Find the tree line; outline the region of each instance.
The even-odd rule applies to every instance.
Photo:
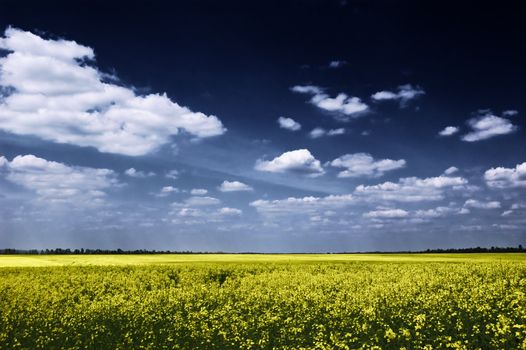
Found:
[[[109,254],[233,254],[228,252],[216,251],[218,252],[196,251],[182,251],[160,250],[150,250],[142,249],[134,250],[112,249],[86,249],[82,248],[78,249],[64,249],[60,248],[50,249],[27,249],[29,250],[19,249],[8,248],[4,249],[0,249],[0,255],[11,255],[15,254],[34,255],[86,255]],[[380,251],[358,252],[345,252],[333,253],[329,252],[326,254],[368,254],[372,253],[391,254],[396,254],[405,253],[409,254],[422,253],[487,253],[510,252],[526,252],[526,250],[521,244],[516,247],[493,247],[488,248],[484,247],[460,248],[438,249],[428,249],[420,251]],[[265,253],[247,252],[235,253],[238,254],[263,254]]]

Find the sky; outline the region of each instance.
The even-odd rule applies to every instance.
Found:
[[[334,252],[419,250],[439,248],[514,246],[526,243],[526,45],[523,19],[526,14],[515,2],[494,3],[438,1],[206,1],[38,2],[4,1],[0,13],[0,247],[24,249],[67,248],[138,249],[244,252]]]

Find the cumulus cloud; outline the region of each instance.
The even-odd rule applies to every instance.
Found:
[[[446,127],[438,133],[441,136],[450,136],[456,134],[459,130],[459,128],[455,126],[448,126]]]
[[[473,199],[469,199],[465,201],[464,206],[466,208],[488,209],[496,209],[501,207],[501,203],[498,201],[494,201],[484,202]]]
[[[491,138],[496,136],[509,134],[517,130],[517,127],[514,125],[507,119],[493,115],[490,111],[482,111],[483,113],[479,116],[468,120],[468,125],[471,127],[472,131],[462,136],[462,140],[468,142],[474,142]]]
[[[124,173],[128,176],[138,178],[144,178],[153,176],[157,175],[155,173],[150,171],[150,172],[139,171],[134,168],[130,168],[124,171]]]
[[[415,177],[401,178],[397,183],[389,182],[385,182],[380,184],[368,186],[362,185],[357,186],[354,192],[355,195],[367,201],[389,201],[408,202],[431,201],[442,200],[445,196],[445,191],[449,189],[456,190],[465,190],[468,181],[461,177],[453,177],[439,176],[437,177],[425,178],[423,179]]]
[[[219,209],[219,214],[223,215],[232,216],[238,216],[242,214],[242,210],[236,208],[224,207]]]
[[[406,163],[404,159],[397,160],[387,159],[375,160],[369,153],[357,153],[353,154],[346,154],[337,158],[330,162],[331,166],[346,169],[338,173],[338,177],[343,178],[366,176],[377,177],[384,175],[386,172],[405,167]]]
[[[489,187],[498,188],[526,187],[526,162],[519,164],[514,168],[506,168],[502,167],[492,168],[484,172],[484,179],[486,183]]]
[[[0,48],[9,52],[0,59],[0,87],[4,93],[0,101],[0,129],[14,134],[31,135],[54,142],[94,147],[100,151],[135,156],[147,154],[169,142],[171,137],[183,131],[197,138],[204,138],[223,134],[226,130],[216,116],[195,112],[174,102],[164,94],[137,95],[133,90],[107,81],[106,75],[90,64],[94,56],[93,49],[79,44],[74,41],[45,39],[32,33],[9,27],[0,41]]]
[[[246,191],[252,191],[253,189],[252,187],[244,183],[237,181],[226,181],[225,179],[219,187],[220,192],[227,192]]]
[[[317,127],[310,131],[309,136],[309,137],[314,139],[323,137],[324,136],[334,136],[341,135],[345,134],[345,128],[341,128],[326,130],[320,127]]]
[[[410,215],[409,214],[406,210],[400,209],[379,209],[381,210],[376,210],[368,212],[363,214],[364,217],[369,218],[404,218]]]
[[[284,129],[286,129],[292,131],[297,131],[301,129],[301,124],[295,121],[294,119],[285,117],[279,117],[277,121],[278,121],[279,126]]]
[[[312,95],[310,102],[319,108],[327,111],[336,113],[340,115],[339,119],[346,120],[350,117],[359,117],[369,110],[368,105],[362,102],[360,98],[351,96],[344,93],[339,93],[334,99],[324,92],[322,88],[311,85],[302,86],[298,84],[290,89],[294,92]]]
[[[114,172],[108,169],[99,169],[86,167],[70,166],[57,162],[51,161],[31,155],[20,155],[15,157],[11,162],[0,156],[0,161],[1,171],[7,180],[35,192],[41,201],[56,203],[71,203],[77,205],[82,205],[99,204],[103,203],[106,195],[105,190],[111,187],[119,185]]]
[[[250,206],[254,207],[259,212],[263,214],[279,215],[286,214],[307,214],[319,211],[325,211],[343,208],[355,203],[355,198],[350,194],[345,195],[331,195],[323,197],[308,196],[300,198],[296,197],[290,197],[286,199],[278,200],[257,200],[250,203]]]
[[[380,91],[375,93],[370,97],[375,101],[386,101],[390,100],[395,101],[399,101],[401,106],[405,106],[411,100],[417,98],[422,95],[425,94],[424,90],[417,86],[415,87],[409,84],[399,86],[396,92],[388,91]]]
[[[278,173],[296,173],[311,176],[317,176],[322,175],[324,171],[319,160],[317,160],[306,148],[297,150],[286,152],[270,161],[264,160],[259,160],[256,162],[255,169],[259,171]]]
[[[206,195],[208,192],[208,190],[204,189],[193,189],[190,191],[191,195],[199,196]]]

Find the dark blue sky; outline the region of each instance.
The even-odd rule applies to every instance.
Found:
[[[525,128],[526,34],[521,22],[526,14],[516,3],[482,4],[478,2],[418,1],[236,1],[140,2],[65,2],[41,3],[3,2],[0,18],[0,246],[20,248],[80,247],[99,248],[248,251],[349,251],[414,249],[525,244],[526,238],[526,148]]]

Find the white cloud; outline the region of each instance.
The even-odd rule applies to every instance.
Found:
[[[362,185],[357,186],[354,192],[355,195],[360,197],[367,201],[391,201],[408,202],[431,201],[440,200],[444,198],[446,189],[461,190],[465,190],[468,181],[461,177],[451,177],[440,176],[422,179],[414,177],[402,178],[397,183],[387,182],[380,184],[368,186]]]
[[[505,188],[522,187],[526,187],[526,162],[521,164],[517,164],[515,168],[506,168],[502,167],[492,168],[488,170],[484,173],[484,178],[488,186],[496,188]]]
[[[155,173],[150,171],[150,172],[139,171],[134,168],[130,168],[124,171],[124,173],[128,176],[138,178],[142,178],[151,177],[156,175]]]
[[[506,110],[502,112],[502,116],[507,117],[509,117],[517,115],[519,112],[516,110]]]
[[[174,170],[169,170],[165,175],[166,178],[174,179],[174,180],[178,178],[179,172],[177,170],[173,169]]]
[[[301,93],[315,94],[319,94],[323,93],[323,89],[317,86],[311,85],[297,85],[295,86],[294,86],[290,89],[294,92]]]
[[[219,214],[223,215],[232,216],[238,216],[242,214],[242,210],[236,208],[224,207],[220,209],[219,210]]]
[[[324,136],[335,136],[345,134],[345,128],[341,128],[326,130],[320,127],[317,127],[310,131],[309,136],[309,137],[314,139],[323,137]]]
[[[191,195],[194,195],[199,196],[206,195],[208,192],[208,190],[204,189],[193,189],[190,191]]]
[[[435,208],[424,210],[417,210],[414,214],[415,217],[422,218],[435,218],[442,217],[448,214],[453,213],[458,213],[458,208],[454,208],[441,206]]]
[[[328,136],[332,136],[341,135],[345,134],[345,128],[339,128],[335,129],[330,129],[327,133]]]
[[[448,168],[444,171],[444,174],[449,175],[453,174],[454,173],[458,172],[459,169],[457,167],[453,166],[452,166]]]
[[[165,197],[171,194],[175,193],[179,193],[179,189],[172,186],[164,186],[158,194],[155,195],[158,197]]]
[[[301,129],[301,124],[295,121],[294,119],[285,117],[279,117],[277,121],[281,128],[286,129],[292,131],[297,131]]]
[[[455,126],[448,126],[439,132],[440,137],[441,136],[450,136],[457,133],[459,130],[459,128]]]
[[[334,60],[330,62],[328,66],[330,68],[339,68],[347,64],[348,63],[344,60]]]
[[[462,140],[468,142],[474,142],[491,138],[495,136],[509,134],[515,131],[518,128],[507,119],[492,115],[490,111],[484,111],[483,115],[468,120],[468,124],[473,130],[462,137]]]
[[[4,157],[0,157],[0,165],[4,170],[6,179],[11,182],[15,183],[35,192],[41,201],[56,203],[71,203],[77,205],[87,205],[103,203],[106,195],[104,190],[119,184],[113,171],[108,169],[99,169],[86,167],[70,166],[57,162],[51,161],[31,155],[18,155],[11,162],[7,161]]]
[[[397,92],[387,91],[380,91],[375,93],[370,97],[375,101],[381,101],[394,100],[399,101],[401,106],[405,106],[409,101],[418,97],[426,93],[418,86],[414,87],[409,84],[399,86]]]
[[[357,117],[368,111],[369,108],[367,104],[363,103],[359,97],[351,97],[344,93],[339,93],[336,97],[332,98],[324,92],[322,88],[316,86],[309,85],[305,86],[295,86],[290,89],[294,92],[314,95],[310,98],[310,102],[319,108],[327,111],[339,113],[346,116],[342,119],[346,120],[346,117]]]
[[[219,187],[220,192],[226,192],[245,191],[252,191],[253,189],[252,187],[244,183],[237,181],[226,181],[225,179]]]
[[[28,32],[8,27],[4,37],[0,39],[0,48],[10,52],[0,59],[0,86],[11,92],[1,98],[0,107],[0,129],[12,133],[22,135],[32,135],[54,142],[96,147],[99,151],[134,156],[147,154],[169,142],[172,135],[176,135],[182,130],[198,138],[210,137],[223,134],[226,130],[218,118],[195,112],[170,100],[165,94],[136,95],[133,90],[106,81],[106,75],[86,61],[95,57],[92,49],[67,40],[47,40]]]
[[[326,132],[323,128],[317,127],[310,131],[309,136],[310,137],[314,139],[322,137],[326,134]]]
[[[250,203],[250,206],[254,207],[259,212],[265,214],[277,215],[294,213],[295,214],[307,214],[319,211],[324,211],[343,208],[355,203],[355,198],[350,194],[345,195],[331,195],[324,197],[317,197],[311,196],[299,198],[295,197],[291,197],[281,200],[257,200]]]
[[[364,217],[369,218],[404,218],[408,216],[409,214],[410,213],[405,210],[401,209],[381,209],[379,210],[371,211],[363,214]]]
[[[464,203],[464,207],[467,208],[488,209],[496,209],[501,207],[501,203],[499,201],[495,201],[483,202],[473,199],[469,199]]]
[[[375,160],[369,153],[358,153],[354,154],[346,154],[337,158],[330,162],[331,166],[346,169],[338,173],[338,177],[343,178],[365,176],[378,177],[384,175],[385,172],[405,167],[406,163],[405,159],[395,160],[389,159]]]
[[[185,200],[185,203],[190,206],[204,206],[217,205],[221,203],[222,202],[218,199],[213,197],[203,196],[193,196]]]
[[[504,211],[501,215],[502,216],[508,216],[512,214],[513,214],[514,211],[512,210],[508,210]]]
[[[255,169],[259,171],[278,173],[284,173],[286,172],[304,174],[310,176],[317,176],[322,175],[324,171],[319,160],[315,159],[313,155],[306,149],[297,150],[286,152],[270,161],[263,160],[259,160],[256,162]]]

